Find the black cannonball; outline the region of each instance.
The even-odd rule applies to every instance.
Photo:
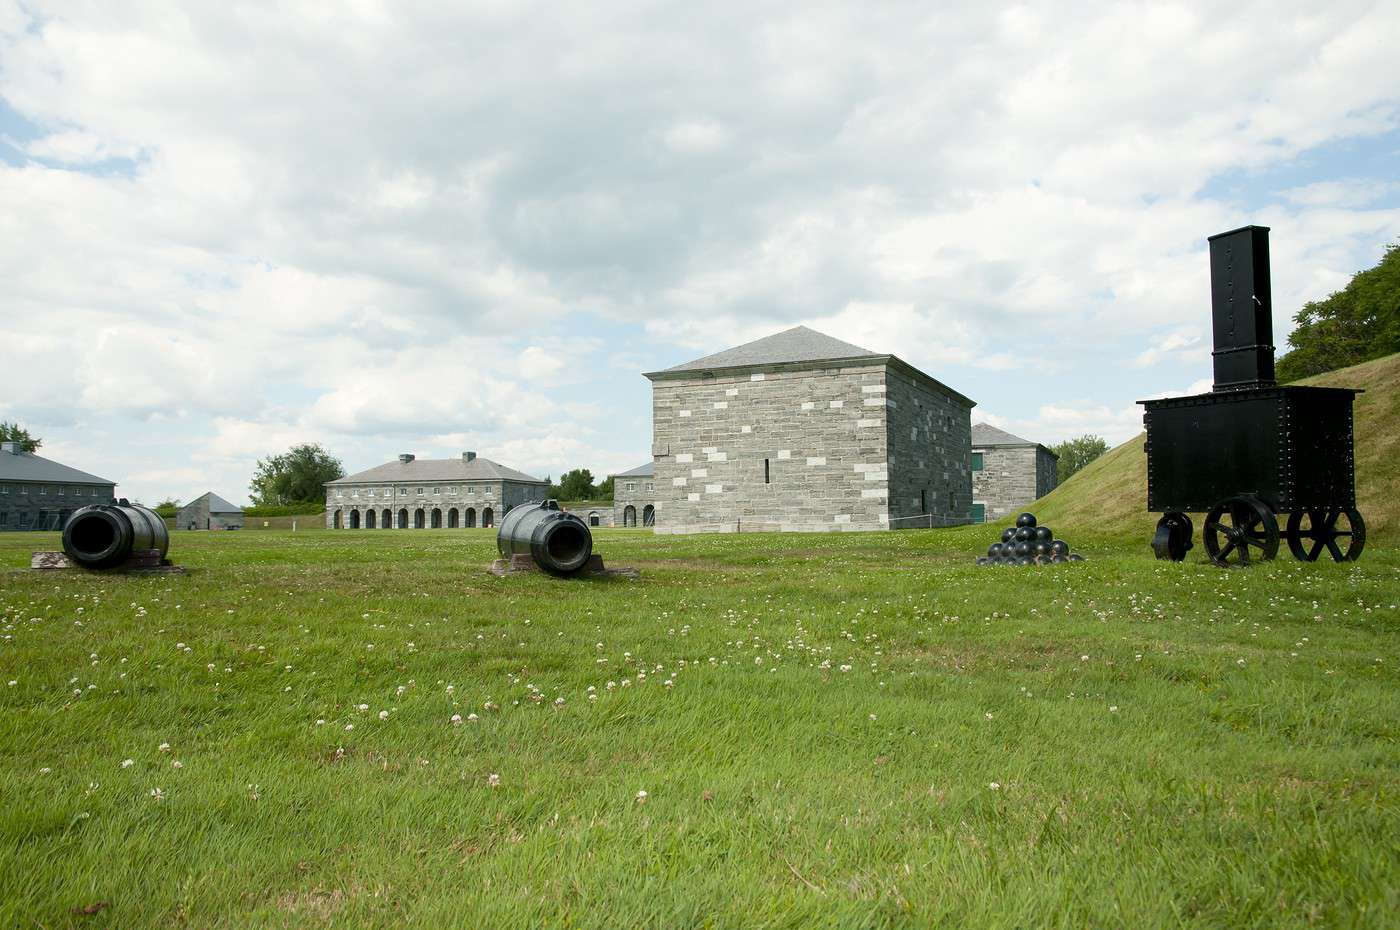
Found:
[[[1019,541],[1014,548],[1014,555],[1019,558],[1024,558],[1029,556],[1032,552],[1030,543],[1025,541]]]
[[[1001,542],[1005,543],[1012,542],[1015,538],[1017,528],[1011,527],[1003,530],[1001,536]]]
[[[1069,560],[1065,554],[1056,552],[1052,557],[1052,561],[1057,564],[1067,563]]]
[[[1050,528],[1043,526],[1036,526],[1035,531],[1036,539],[1049,542],[1054,538],[1054,534]]]
[[[1051,545],[1054,552],[1057,556],[1068,556],[1070,549],[1069,545],[1063,540],[1056,539],[1052,541]]]
[[[1019,515],[1016,520],[1016,526],[1019,528],[1033,528],[1037,526],[1037,520],[1034,514],[1026,512]]]
[[[1034,553],[1038,556],[1045,556],[1050,555],[1052,551],[1050,544],[1043,541],[1038,541],[1033,544]]]
[[[1033,528],[1023,527],[1017,530],[1015,538],[1019,541],[1032,541],[1035,537]]]
[[[1027,557],[1018,557],[1015,564],[1024,566],[1033,564],[1032,558]]]
[[[1000,555],[1003,547],[1002,543],[994,543],[988,548],[987,556],[994,558]]]
[[[1084,561],[1084,557],[1076,553],[1072,553],[1068,555],[1068,561],[1080,562]]]

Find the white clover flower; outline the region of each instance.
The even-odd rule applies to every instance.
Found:
[[[498,787],[501,782],[500,776],[495,773],[490,773],[487,778],[488,785],[492,787]]]
[[[349,723],[345,725],[344,730],[348,732],[354,729],[354,723]]]
[[[479,716],[475,713],[469,713],[466,718],[468,722],[473,723],[477,722],[479,720]]]
[[[452,725],[456,726],[461,724],[462,718],[460,714],[453,714],[450,721]]]
[[[990,720],[994,719],[993,713],[989,712],[985,712],[984,715],[985,719]]]
[[[42,767],[38,772],[45,775],[51,773],[52,769],[49,767]]]
[[[381,710],[378,714],[379,720],[387,720],[389,716],[389,710]]]
[[[163,791],[160,787],[151,788],[150,794],[151,798],[156,801],[161,801],[165,799],[165,795]]]
[[[163,752],[169,752],[171,748],[169,742],[162,742],[158,747],[158,751]]]
[[[877,715],[871,712],[868,716],[871,721],[873,721],[877,720]]]
[[[1241,658],[1237,660],[1237,665],[1242,666],[1244,666],[1246,663],[1244,658]]]
[[[554,702],[555,706],[562,706],[566,703],[564,698],[561,696],[556,698]]]
[[[357,705],[357,709],[361,712],[365,712],[369,709],[369,705],[362,703]]]
[[[988,786],[991,790],[995,791],[1000,790],[1001,786],[999,782],[990,782]]]
[[[134,765],[134,759],[126,759],[121,762],[120,767],[124,769],[128,768]]]
[[[324,718],[319,718],[315,721],[315,725],[318,726],[324,725],[326,721]]]
[[[645,803],[649,796],[647,790],[639,790],[636,795],[636,799],[638,803]]]

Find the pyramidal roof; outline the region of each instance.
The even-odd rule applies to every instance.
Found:
[[[1041,444],[1017,436],[986,423],[977,423],[972,425],[971,436],[971,443],[974,448],[986,446],[1037,446]]]
[[[331,485],[379,482],[454,480],[503,480],[542,484],[544,481],[477,455],[470,460],[464,457],[448,459],[413,459],[407,463],[397,460],[354,474],[326,483]]]
[[[0,480],[31,481],[44,481],[81,484],[115,485],[113,481],[93,475],[48,459],[31,452],[16,451],[12,452],[7,450],[0,452]]]
[[[679,372],[852,358],[877,358],[885,356],[837,339],[804,326],[796,327],[732,348],[666,369],[663,372]]]
[[[211,491],[190,502],[190,506],[205,498],[208,499],[210,513],[243,513],[242,509],[224,499],[218,495]]]

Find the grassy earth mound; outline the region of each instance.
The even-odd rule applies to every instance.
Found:
[[[1358,505],[1371,538],[1400,535],[1400,354],[1396,354],[1301,381],[1298,384],[1363,389],[1354,406],[1355,462]],[[1118,538],[1149,542],[1159,516],[1146,510],[1146,474],[1145,435],[1140,435],[1105,454],[1030,507],[1044,523],[1070,534],[1092,529]],[[1201,521],[1197,520],[1198,545]]]
[[[632,529],[595,532],[608,563],[641,568],[641,580],[489,576],[492,530],[178,533],[171,554],[188,575],[145,577],[26,571],[30,550],[56,547],[57,534],[0,533],[0,927],[230,927],[1271,927],[1400,925],[1400,762],[1395,697],[1400,678],[1400,553],[1376,545],[1359,564],[1276,562],[1241,572],[1153,560],[1146,547],[1077,531],[1074,542],[1090,561],[1044,568],[975,568],[988,526],[890,533],[660,537]]]

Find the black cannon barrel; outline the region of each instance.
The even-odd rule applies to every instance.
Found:
[[[124,499],[114,504],[84,506],[70,516],[63,528],[63,549],[69,558],[87,568],[102,569],[116,566],[128,560],[136,551],[157,550],[163,559],[169,548],[169,535],[163,519],[152,510]]]
[[[510,510],[502,520],[498,533],[498,550],[505,559],[515,554],[528,554],[543,571],[559,576],[575,575],[586,567],[592,554],[592,537],[588,526],[580,517],[560,509],[556,500],[546,500],[519,505]]]

